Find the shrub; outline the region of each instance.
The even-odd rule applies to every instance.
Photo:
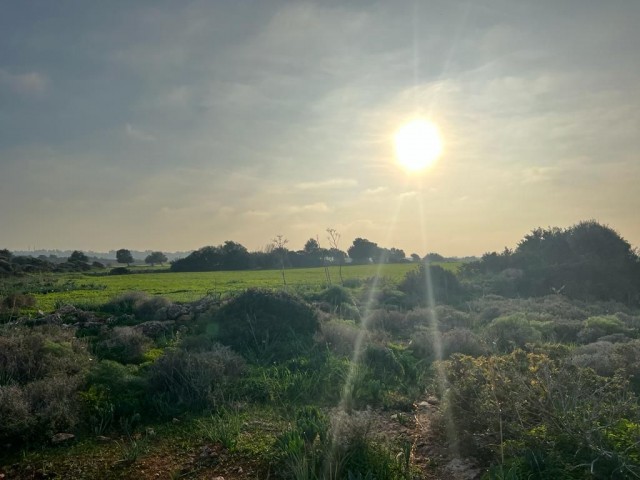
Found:
[[[485,354],[487,350],[481,339],[470,330],[463,328],[455,328],[446,332],[441,335],[442,349],[442,356],[444,359],[449,358],[452,354],[457,353],[477,357]]]
[[[355,305],[355,301],[350,292],[344,287],[337,285],[333,285],[319,293],[313,297],[314,300],[328,303],[335,308],[343,304]]]
[[[109,331],[105,338],[97,343],[94,348],[95,353],[101,358],[105,359],[114,360],[123,364],[140,363],[144,361],[144,353],[153,346],[152,340],[133,327],[115,327]]]
[[[358,337],[361,333],[361,329],[352,322],[340,320],[332,320],[320,323],[319,332],[314,336],[317,342],[327,346],[333,352],[339,355],[346,356],[350,356],[353,354],[356,342]],[[370,335],[368,332],[363,332],[365,344]]]
[[[136,307],[137,307],[149,298],[148,294],[141,292],[131,291],[133,292],[127,292],[117,296],[102,306],[102,310],[106,312],[118,315],[127,314],[133,314]]]
[[[407,316],[405,313],[395,310],[379,309],[371,312],[369,316],[369,328],[381,330],[394,334],[396,336],[408,336],[412,327],[407,320]]]
[[[498,461],[517,462],[519,478],[558,478],[557,472],[573,472],[571,478],[629,478],[640,473],[638,466],[631,458],[633,452],[627,448],[629,437],[620,442],[614,442],[612,432],[617,431],[620,422],[628,421],[634,424],[640,420],[637,399],[630,393],[624,380],[616,376],[609,378],[600,377],[591,370],[572,366],[561,360],[553,360],[545,355],[516,351],[501,357],[478,358],[456,355],[442,366],[442,370],[447,372],[448,388],[442,407],[441,426],[448,422],[450,431],[455,431],[455,440],[463,453],[477,457],[486,465]]]
[[[35,424],[31,433],[43,437],[48,437],[60,432],[74,431],[81,424],[81,407],[78,394],[84,379],[81,375],[74,376],[56,376],[44,378],[27,384],[24,388],[27,399],[30,405],[31,413],[35,420]]]
[[[22,385],[45,377],[57,375],[74,375],[87,369],[89,365],[89,358],[84,342],[75,338],[72,331],[55,326],[44,326],[31,329],[22,328],[5,331],[4,336],[0,336],[0,383],[10,383]]]
[[[306,303],[300,299],[285,292],[273,292],[251,289],[230,300],[217,311],[212,320],[212,328],[216,339],[249,358],[265,362],[279,361],[294,357],[307,351],[313,345],[313,336],[318,327],[318,318],[316,312]]]
[[[147,298],[140,302],[134,305],[134,313],[136,317],[142,320],[166,320],[166,309],[172,304],[169,300],[163,297],[150,297],[152,298]]]
[[[85,408],[89,413],[97,416],[100,421],[104,421],[103,417],[108,411],[113,420],[120,422],[128,420],[144,411],[144,403],[148,393],[145,380],[140,376],[138,367],[132,365],[126,366],[111,360],[102,360],[93,367],[87,377],[89,387],[82,395],[85,404]]]
[[[227,347],[216,345],[211,351],[187,352],[178,350],[165,352],[149,369],[148,376],[150,393],[157,396],[159,400],[155,406],[159,414],[172,414],[186,410],[196,410],[214,405],[222,399],[229,384],[241,376],[245,369],[245,364],[243,359]]]
[[[489,343],[494,345],[497,350],[503,352],[510,351],[519,347],[523,347],[528,343],[540,342],[542,336],[538,328],[541,323],[528,319],[524,314],[514,314],[496,318],[489,325],[486,332]]]
[[[58,431],[76,428],[80,422],[80,411],[77,394],[90,361],[89,356],[83,343],[73,337],[73,332],[59,327],[48,326],[31,329],[23,328],[5,330],[0,338],[0,419],[0,442],[19,445],[26,441],[40,441]]]
[[[18,310],[24,308],[31,308],[35,307],[36,303],[36,299],[33,295],[29,294],[24,294],[12,293],[3,298],[2,303],[0,306],[0,310],[4,309],[13,311]]]
[[[429,299],[428,290],[431,289],[435,303],[454,303],[461,300],[464,296],[464,292],[462,287],[455,275],[451,272],[439,266],[434,266],[426,267],[422,263],[418,269],[408,272],[398,286],[398,290],[407,295],[410,303],[421,305],[427,305]]]
[[[590,317],[585,321],[582,329],[578,334],[578,341],[581,343],[589,343],[595,341],[603,336],[626,332],[626,328],[623,322],[617,317],[613,315],[608,315],[604,316],[596,316]]]
[[[112,268],[109,272],[109,275],[121,275],[130,274],[131,272],[129,268],[125,267],[114,267],[116,268]]]
[[[14,443],[20,443],[28,437],[35,422],[35,418],[31,415],[30,406],[26,395],[23,389],[16,385],[0,385],[0,419],[0,444],[4,445]]]

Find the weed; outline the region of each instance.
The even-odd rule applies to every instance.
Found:
[[[198,425],[201,435],[211,442],[220,444],[227,449],[233,451],[236,447],[243,422],[241,415],[236,411],[232,411],[224,409],[212,415],[207,419],[198,421]]]

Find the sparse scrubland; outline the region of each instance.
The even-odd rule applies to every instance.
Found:
[[[338,270],[286,270],[287,284],[273,271],[191,273],[161,273],[114,276],[8,276],[3,279],[0,336],[0,471],[8,478],[89,478],[362,479],[597,479],[640,478],[640,265],[637,254],[616,232],[592,221],[564,229],[533,230],[515,249],[486,255],[479,261],[454,268],[424,264],[387,265],[378,276],[375,266],[345,266]],[[105,293],[88,301],[80,295],[86,291]],[[208,281],[207,290],[192,290],[194,283]],[[214,273],[236,281],[230,289]],[[122,278],[129,282],[122,290],[113,285]],[[176,295],[179,291],[191,292],[188,299]]]

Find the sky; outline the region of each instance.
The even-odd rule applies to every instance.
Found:
[[[280,1],[43,1],[1,0],[0,29],[0,248],[110,250],[122,248],[170,251],[189,250],[234,240],[253,250],[263,249],[278,234],[289,240],[288,248],[300,249],[311,236],[327,247],[326,228],[335,228],[341,235],[340,247],[347,250],[355,236],[417,254],[436,252],[449,256],[477,255],[514,246],[534,227],[567,226],[592,218],[615,229],[635,247],[640,241],[640,0],[566,0]],[[417,174],[409,174],[396,163],[392,139],[396,130],[414,118],[427,118],[439,127],[444,151],[433,167]]]

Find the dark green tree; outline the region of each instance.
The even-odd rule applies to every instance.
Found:
[[[353,242],[352,246],[347,251],[350,258],[357,263],[367,263],[377,259],[381,250],[377,244],[365,239],[357,237]]]
[[[135,261],[129,249],[120,249],[116,251],[116,259],[118,263],[128,264],[126,265],[128,266]]]
[[[167,261],[167,257],[160,251],[155,251],[148,255],[145,259],[145,263],[150,264],[153,266],[157,263],[161,265]]]
[[[83,262],[87,263],[89,259],[87,255],[80,251],[76,250],[71,253],[71,254],[68,259],[68,261],[72,263]]]

